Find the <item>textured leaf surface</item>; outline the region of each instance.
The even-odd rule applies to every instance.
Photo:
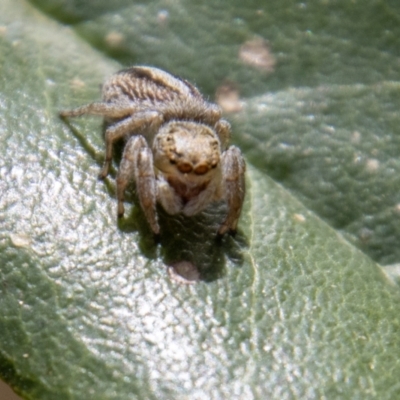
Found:
[[[154,244],[141,212],[131,203],[131,216],[118,226],[112,179],[106,184],[96,179],[102,149],[100,121],[87,118],[74,122],[70,128],[56,118],[57,110],[97,99],[99,82],[121,66],[95,51],[70,29],[51,20],[22,1],[3,0],[0,6],[0,121],[0,266],[0,376],[26,399],[94,399],[307,398],[395,398],[399,396],[400,315],[399,292],[374,262],[298,201],[297,197],[337,226],[332,213],[325,215],[318,208],[332,207],[329,196],[314,203],[310,200],[308,182],[342,187],[334,177],[340,174],[354,185],[350,168],[360,168],[361,186],[370,184],[377,193],[372,177],[385,161],[396,170],[398,164],[388,158],[395,141],[396,83],[383,83],[369,90],[367,86],[334,86],[327,89],[291,90],[249,100],[242,114],[235,117],[236,141],[243,145],[249,160],[247,198],[238,236],[218,243],[212,237],[221,214],[217,208],[191,220],[162,215],[161,224],[164,234],[160,245]],[[112,18],[133,18],[136,5],[108,12],[103,3],[93,2],[93,17],[85,6],[77,14],[74,2],[63,2],[71,18],[81,22],[78,30],[82,36],[92,29],[96,37]],[[190,42],[167,59],[189,78],[194,78],[211,92],[229,67],[223,60],[238,54],[227,46],[220,46],[221,58],[201,55],[215,65],[201,69],[216,71],[207,84],[200,67],[184,66]],[[189,286],[181,285],[169,277],[166,266],[186,260],[200,268],[202,282]],[[339,159],[343,147],[329,139],[339,131],[339,141],[357,129],[364,140],[344,146],[345,163],[332,175],[322,150]],[[350,122],[351,110],[370,104],[375,112],[361,129]],[[232,79],[245,79],[249,73],[249,93],[259,73],[239,64],[232,64]],[[377,148],[371,124],[376,121],[379,135],[383,135],[382,159],[367,151]],[[238,12],[233,5],[220,24],[226,29],[227,42],[231,36],[229,19]],[[169,30],[164,43],[178,50],[180,36]],[[163,51],[147,46],[148,63],[156,63]],[[382,174],[382,191],[396,183],[394,175]],[[190,3],[180,3],[183,15],[194,15]],[[291,124],[301,128],[300,144],[288,142],[297,138]],[[351,155],[358,150],[362,161],[353,167]],[[143,9],[142,21],[149,21],[145,13],[157,3],[151,3]],[[376,77],[387,76],[381,60]],[[306,117],[313,113],[319,125],[312,126]],[[321,176],[313,171],[312,159],[323,159],[314,165],[316,172],[322,164]],[[337,203],[355,207],[342,195]],[[196,21],[206,27],[205,17],[199,12]],[[247,27],[244,36],[263,32]],[[360,221],[369,208],[362,208],[355,221]],[[262,124],[269,126],[264,145]],[[290,193],[268,175],[288,185]],[[275,130],[289,136],[269,137]],[[138,37],[148,40],[143,27]],[[387,101],[368,102],[369,96]],[[284,85],[278,76],[271,84]],[[300,152],[311,148],[311,157]],[[297,81],[306,85],[307,76]],[[372,75],[363,85],[374,82]],[[336,126],[328,118],[341,121]],[[45,3],[55,9],[56,2]],[[393,129],[384,137],[387,126]],[[369,158],[376,161],[368,168]]]
[[[400,116],[398,111],[400,107],[400,84],[396,82],[385,82],[378,85],[358,85],[321,87],[317,89],[296,89],[256,98],[248,101],[244,112],[235,116],[235,129],[243,134],[238,136],[238,140],[252,162],[290,189],[310,208],[321,216],[374,259],[383,264],[397,262],[400,258],[400,160]]]
[[[400,69],[398,61],[400,50],[398,45],[400,5],[395,1],[370,0],[366,3],[358,1],[350,2],[346,0],[297,2],[292,0],[270,1],[251,0],[245,2],[238,0],[220,0],[211,4],[185,0],[174,1],[162,0],[135,2],[119,0],[112,3],[102,0],[87,2],[80,0],[30,0],[62,21],[72,22],[80,34],[101,50],[127,64],[142,63],[159,66],[191,79],[212,95],[224,77],[237,82],[246,96],[295,86],[315,87],[324,84],[349,84],[358,83],[371,84],[385,80],[398,80]],[[239,47],[256,36],[269,40],[278,67],[272,76],[250,67],[239,60]]]

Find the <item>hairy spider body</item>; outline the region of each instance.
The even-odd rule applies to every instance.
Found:
[[[148,67],[133,67],[117,73],[105,82],[102,89],[102,102],[89,104],[75,109],[61,112],[60,117],[74,117],[86,114],[99,115],[103,116],[107,126],[105,133],[106,152],[104,165],[99,177],[104,178],[108,175],[111,162],[114,143],[122,138],[126,140],[122,158],[117,177],[118,217],[124,216],[124,192],[129,182],[133,177],[141,206],[154,233],[158,234],[160,230],[155,205],[158,201],[169,214],[183,213],[189,216],[197,214],[212,202],[224,199],[228,206],[228,215],[217,232],[222,235],[228,231],[235,233],[243,202],[245,164],[239,149],[234,146],[227,147],[230,134],[230,124],[222,119],[219,107],[206,101],[197,88],[187,81],[156,68]]]

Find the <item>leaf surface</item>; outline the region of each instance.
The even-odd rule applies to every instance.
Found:
[[[215,241],[214,232],[223,211],[212,208],[194,219],[174,218],[161,213],[161,227],[165,233],[157,246],[132,195],[127,205],[131,213],[123,223],[117,224],[113,178],[106,183],[96,180],[102,156],[101,121],[86,117],[65,126],[57,117],[58,110],[98,99],[98,84],[121,66],[82,40],[90,29],[111,31],[107,23],[113,18],[133,18],[136,5],[110,9],[95,1],[93,14],[75,14],[74,2],[62,2],[76,18],[78,35],[69,27],[62,26],[23,1],[4,0],[0,6],[0,116],[1,156],[0,165],[0,374],[24,399],[95,399],[306,398],[396,398],[400,393],[399,291],[366,252],[362,252],[320,218],[323,201],[313,203],[306,194],[313,191],[306,185],[310,181],[340,187],[323,157],[326,147],[334,160],[340,159],[341,145],[330,139],[330,118],[341,121],[334,128],[342,142],[357,129],[357,115],[352,126],[350,109],[372,107],[370,118],[361,133],[366,142],[349,144],[342,149],[349,159],[336,173],[346,178],[353,167],[350,157],[357,148],[363,157],[376,145],[370,124],[376,121],[381,136],[387,123],[394,128],[384,141],[382,156],[388,163],[395,137],[396,83],[384,83],[369,87],[374,79],[350,87],[344,82],[335,87],[286,90],[278,78],[270,78],[282,91],[258,97],[258,88],[249,84],[248,91],[253,94],[241,114],[234,116],[235,141],[242,144],[248,162],[246,201],[237,237]],[[210,92],[216,88],[228,66],[203,52],[216,72],[207,84],[204,72],[187,65],[188,75]],[[166,267],[184,262],[199,268],[201,281],[193,285],[182,285],[171,278]],[[256,79],[261,73],[237,62],[238,67],[233,66],[231,79]],[[178,50],[166,59],[182,74],[187,52]],[[366,158],[360,169],[367,183],[375,189]],[[165,43],[178,49],[180,38],[169,30]],[[155,63],[163,53],[147,46],[149,63]],[[238,44],[234,51],[220,49],[221,59],[237,56]],[[194,15],[191,3],[181,3],[184,16]],[[149,10],[161,10],[151,3],[143,7],[143,22]],[[377,109],[367,95],[386,100]],[[397,182],[388,174],[382,190]],[[206,5],[204,14],[198,13],[198,25],[205,26]],[[289,139],[295,151],[279,150]],[[306,117],[314,113],[319,124],[313,125]],[[311,148],[311,156],[300,157],[302,149]],[[326,164],[321,177],[313,171]],[[221,23],[227,30],[227,40],[231,37],[230,25]],[[339,203],[355,207],[343,196]],[[226,21],[238,11],[232,6]],[[192,27],[189,17],[181,17],[188,27]],[[248,28],[243,37],[258,31]],[[267,136],[275,130],[284,136]],[[285,173],[285,162],[293,172]],[[311,162],[323,158],[322,164]]]

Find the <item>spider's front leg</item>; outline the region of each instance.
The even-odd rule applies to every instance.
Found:
[[[156,211],[157,188],[155,175],[153,165],[153,157],[152,152],[143,136],[133,136],[128,141],[125,147],[116,180],[117,184],[118,212],[118,217],[122,217],[124,213],[124,207],[123,203],[125,190],[132,177],[134,177],[136,185],[136,191],[142,208],[153,232],[158,235],[160,231]]]
[[[227,148],[230,139],[231,131],[231,127],[228,121],[224,120],[225,119],[221,119],[214,124],[214,128],[220,140],[222,149],[224,152]]]
[[[133,135],[139,131],[152,130],[158,130],[164,120],[161,114],[155,111],[141,111],[143,112],[138,112],[114,124],[107,129],[105,133],[105,140],[106,148],[104,164],[99,176],[103,180],[108,174],[112,159],[113,149],[113,144],[120,139],[127,136]]]
[[[230,233],[235,234],[242,207],[245,193],[245,162],[239,149],[235,146],[230,146],[222,155],[222,177],[224,185],[224,196],[228,206],[228,213],[226,218],[218,230],[218,234],[222,235],[229,231]]]

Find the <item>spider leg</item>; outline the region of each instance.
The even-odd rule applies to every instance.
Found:
[[[182,202],[181,198],[177,195],[176,191],[172,188],[164,176],[163,178],[162,174],[161,174],[157,176],[157,199],[164,209],[168,214],[173,215],[179,213],[182,209]]]
[[[245,162],[239,149],[235,146],[230,146],[222,155],[222,169],[226,202],[228,206],[228,213],[226,218],[218,230],[218,234],[221,235],[229,231],[233,234],[236,232],[237,225],[240,215],[244,199],[245,189]]]
[[[156,211],[156,201],[157,191],[156,180],[153,165],[153,157],[152,152],[143,136],[133,136],[128,141],[125,147],[117,176],[118,217],[122,217],[124,213],[124,207],[123,202],[125,189],[133,175],[136,185],[136,190],[142,209],[151,228],[156,235],[160,232]]]
[[[86,114],[94,115],[98,115],[110,118],[123,118],[128,116],[134,112],[135,108],[132,104],[126,103],[113,103],[100,102],[88,104],[71,110],[62,110],[59,114],[61,118],[72,117],[77,117]]]
[[[108,174],[112,159],[113,147],[114,142],[126,136],[134,135],[139,129],[143,132],[143,128],[148,128],[152,127],[157,128],[161,125],[163,120],[162,115],[155,111],[145,111],[136,113],[125,119],[110,126],[105,133],[105,141],[106,147],[104,164],[99,176],[103,180]]]
[[[216,105],[211,103],[207,103],[205,110],[202,106],[202,112],[203,116],[202,121],[212,126],[213,125],[221,118],[221,111],[220,107]]]
[[[221,142],[221,145],[222,151],[226,150],[230,139],[231,129],[229,122],[223,119],[220,119],[214,126],[214,128]]]

